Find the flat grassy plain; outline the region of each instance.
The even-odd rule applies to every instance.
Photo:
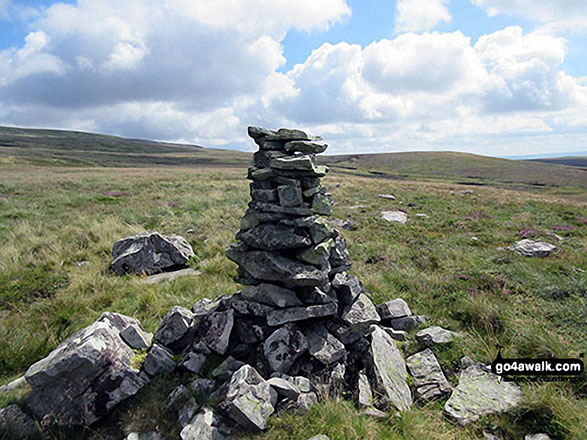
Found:
[[[232,240],[249,199],[245,167],[182,167],[100,168],[37,166],[15,162],[0,165],[0,385],[22,375],[30,364],[46,355],[68,336],[97,319],[104,310],[135,316],[152,332],[172,305],[189,306],[201,298],[233,293],[241,287],[232,281],[237,267],[223,255]],[[334,216],[356,221],[356,231],[341,231],[349,246],[353,267],[375,304],[402,296],[415,314],[427,315],[429,323],[465,333],[465,337],[436,352],[449,380],[456,386],[458,361],[464,355],[490,364],[500,343],[507,357],[576,357],[587,351],[586,209],[580,189],[569,190],[563,195],[433,182],[348,175],[332,171],[323,181],[335,200]],[[524,402],[510,414],[485,418],[471,428],[456,427],[444,418],[441,404],[417,405],[410,411],[378,421],[359,414],[351,399],[327,398],[303,416],[287,415],[271,418],[268,431],[248,439],[306,439],[321,432],[333,439],[478,439],[486,427],[497,426],[515,440],[529,433],[546,432],[554,439],[585,439],[587,406],[584,382],[524,383]],[[116,277],[107,273],[114,241],[145,230],[182,234],[192,245],[197,256],[191,264],[201,274],[155,285],[142,284],[137,276]],[[168,439],[177,438],[176,416],[165,411],[164,398],[179,382],[190,380],[189,376],[163,376],[120,407],[86,438],[100,438],[101,433],[159,428]],[[537,238],[556,244],[560,251],[546,259],[524,258],[506,249],[520,238]],[[411,219],[404,225],[387,223],[380,216],[380,210],[404,209]],[[0,396],[0,408],[21,398],[26,390]],[[420,350],[414,342],[403,348],[407,355]],[[378,198],[377,193],[392,193],[396,201]],[[56,433],[53,438],[73,438],[70,434]]]

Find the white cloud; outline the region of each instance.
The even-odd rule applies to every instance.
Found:
[[[399,32],[410,31],[414,32],[431,30],[440,22],[450,22],[452,18],[450,13],[445,5],[451,0],[398,0],[397,5],[395,30]]]

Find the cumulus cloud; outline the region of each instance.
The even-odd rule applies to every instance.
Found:
[[[395,28],[397,32],[412,31],[414,32],[432,30],[439,22],[450,22],[452,17],[445,5],[451,0],[398,0],[397,4]]]

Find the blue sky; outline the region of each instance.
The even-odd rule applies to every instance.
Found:
[[[584,0],[288,0],[170,0],[164,3],[156,0],[102,0],[36,1],[0,0],[0,125],[60,128],[249,150],[255,147],[246,137],[247,125],[298,127],[323,136],[330,143],[329,153],[425,150],[451,150],[498,156],[583,152],[587,150],[587,6]]]

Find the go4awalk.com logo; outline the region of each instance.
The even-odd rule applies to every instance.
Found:
[[[583,375],[584,369],[584,364],[582,359],[578,358],[546,358],[542,359],[534,358],[504,358],[501,353],[501,347],[498,347],[498,353],[496,359],[492,362],[491,367],[492,372],[505,380],[512,381],[548,381],[577,380]]]

